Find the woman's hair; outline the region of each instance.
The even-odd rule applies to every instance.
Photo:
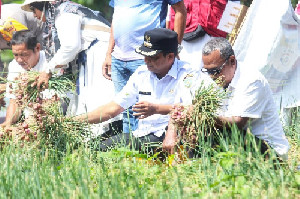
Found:
[[[22,30],[14,32],[13,36],[11,42],[10,40],[11,45],[17,45],[24,44],[28,47],[26,48],[34,51],[34,50],[37,45],[38,41],[37,40],[37,36],[33,34],[34,33],[28,30]]]
[[[43,11],[47,9],[48,9],[49,3],[48,1],[43,1],[41,2],[36,2],[30,3],[30,7],[33,7],[41,11]]]

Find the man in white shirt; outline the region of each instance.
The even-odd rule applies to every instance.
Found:
[[[289,143],[285,136],[274,101],[273,100],[271,90],[267,81],[260,72],[253,70],[253,67],[249,66],[240,66],[236,59],[231,44],[224,38],[214,38],[206,43],[202,52],[202,57],[204,65],[201,71],[210,75],[215,80],[221,78],[222,86],[229,94],[228,98],[224,101],[216,122],[219,127],[229,127],[235,124],[240,129],[245,131],[248,128],[257,139],[263,140],[261,147],[261,152],[265,153],[268,148],[267,143],[282,159],[286,159],[289,147]],[[169,128],[166,137],[164,141],[163,148],[169,151],[172,151],[176,141],[176,133],[173,128]]]
[[[155,28],[166,28],[166,22],[167,6],[170,5],[175,11],[175,26],[174,30],[178,33],[178,42],[181,43],[186,21],[186,9],[182,0],[133,0],[129,1],[119,0],[110,0],[109,5],[114,8],[109,45],[107,49],[106,57],[102,67],[103,76],[113,81],[116,93],[119,93],[126,84],[129,78],[140,65],[144,65],[143,57],[139,54],[135,53],[135,49],[142,42],[145,31]],[[129,133],[137,128],[138,119],[132,116],[132,108],[131,108],[123,112],[123,133]]]
[[[46,64],[45,53],[41,49],[40,43],[38,43],[37,36],[28,30],[24,30],[15,32],[11,41],[12,52],[14,57],[14,60],[10,62],[8,70],[9,70],[7,80],[10,81],[14,81],[15,78],[19,76],[22,72],[31,71],[41,72],[46,71]],[[10,93],[11,88],[7,85],[6,93],[6,97],[10,99],[8,108],[7,109],[5,122],[0,125],[3,127],[8,127],[18,121],[21,114],[21,109],[20,111],[16,102],[16,96]]]
[[[38,36],[38,42],[42,41],[42,31],[43,23],[39,22],[33,15],[34,14],[26,12],[21,9],[21,4],[9,3],[10,4],[6,4],[0,5],[2,9],[2,11],[0,15],[0,27],[3,26],[9,22],[11,22],[10,19],[14,19],[25,27],[26,27],[30,30],[36,35]],[[4,38],[0,33],[0,51],[2,50],[11,49],[10,42],[4,39]],[[5,73],[1,73],[1,77],[6,77],[6,69],[5,69],[0,56],[0,71]],[[5,92],[5,84],[0,84],[0,93],[1,93]],[[12,23],[10,26],[16,28]]]
[[[146,64],[139,67],[133,74],[125,86],[117,96],[110,102],[86,114],[76,117],[81,120],[87,120],[91,123],[96,123],[105,121],[124,111],[128,107],[133,106],[134,115],[139,117],[139,121],[137,129],[132,134],[120,134],[109,138],[100,144],[100,150],[107,150],[124,141],[126,146],[130,144],[137,150],[143,150],[143,147],[150,143],[160,143],[163,141],[165,129],[169,120],[169,113],[173,104],[182,102],[184,97],[181,88],[187,86],[188,78],[198,74],[190,66],[190,65],[177,59],[178,47],[177,33],[173,31],[163,28],[156,28],[145,32],[144,37],[144,42],[142,46],[136,48],[136,52],[143,55]],[[137,142],[131,142],[131,138]],[[146,147],[147,151],[151,148]]]

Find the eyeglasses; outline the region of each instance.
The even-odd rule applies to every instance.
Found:
[[[209,75],[216,75],[220,74],[224,66],[225,66],[228,59],[226,59],[224,63],[222,65],[211,69],[201,68],[201,71],[208,74]]]

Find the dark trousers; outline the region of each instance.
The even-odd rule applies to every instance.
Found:
[[[112,136],[108,138],[101,141],[99,145],[99,150],[102,151],[107,151],[116,148],[128,146],[132,149],[149,154],[150,152],[151,154],[155,153],[157,148],[161,148],[161,145],[163,140],[165,136],[164,134],[160,137],[158,137],[152,134],[149,134],[145,136],[139,137],[135,137],[130,133],[121,133]]]
[[[100,140],[102,141],[107,139],[112,136],[122,133],[123,127],[123,120],[119,120],[115,121],[109,124],[109,130],[107,131],[103,134],[101,136]]]

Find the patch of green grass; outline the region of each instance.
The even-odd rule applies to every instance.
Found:
[[[296,169],[297,163],[290,164],[279,164],[271,160],[266,160],[259,154],[254,151],[246,151],[225,140],[223,144],[227,150],[219,151],[215,150],[211,155],[205,155],[196,159],[190,159],[181,164],[173,166],[142,155],[125,148],[117,149],[107,153],[93,151],[83,146],[71,153],[67,151],[63,157],[55,150],[44,149],[20,148],[16,146],[3,146],[0,155],[0,198],[193,198],[259,198],[263,197],[272,198],[299,198],[300,174]]]

